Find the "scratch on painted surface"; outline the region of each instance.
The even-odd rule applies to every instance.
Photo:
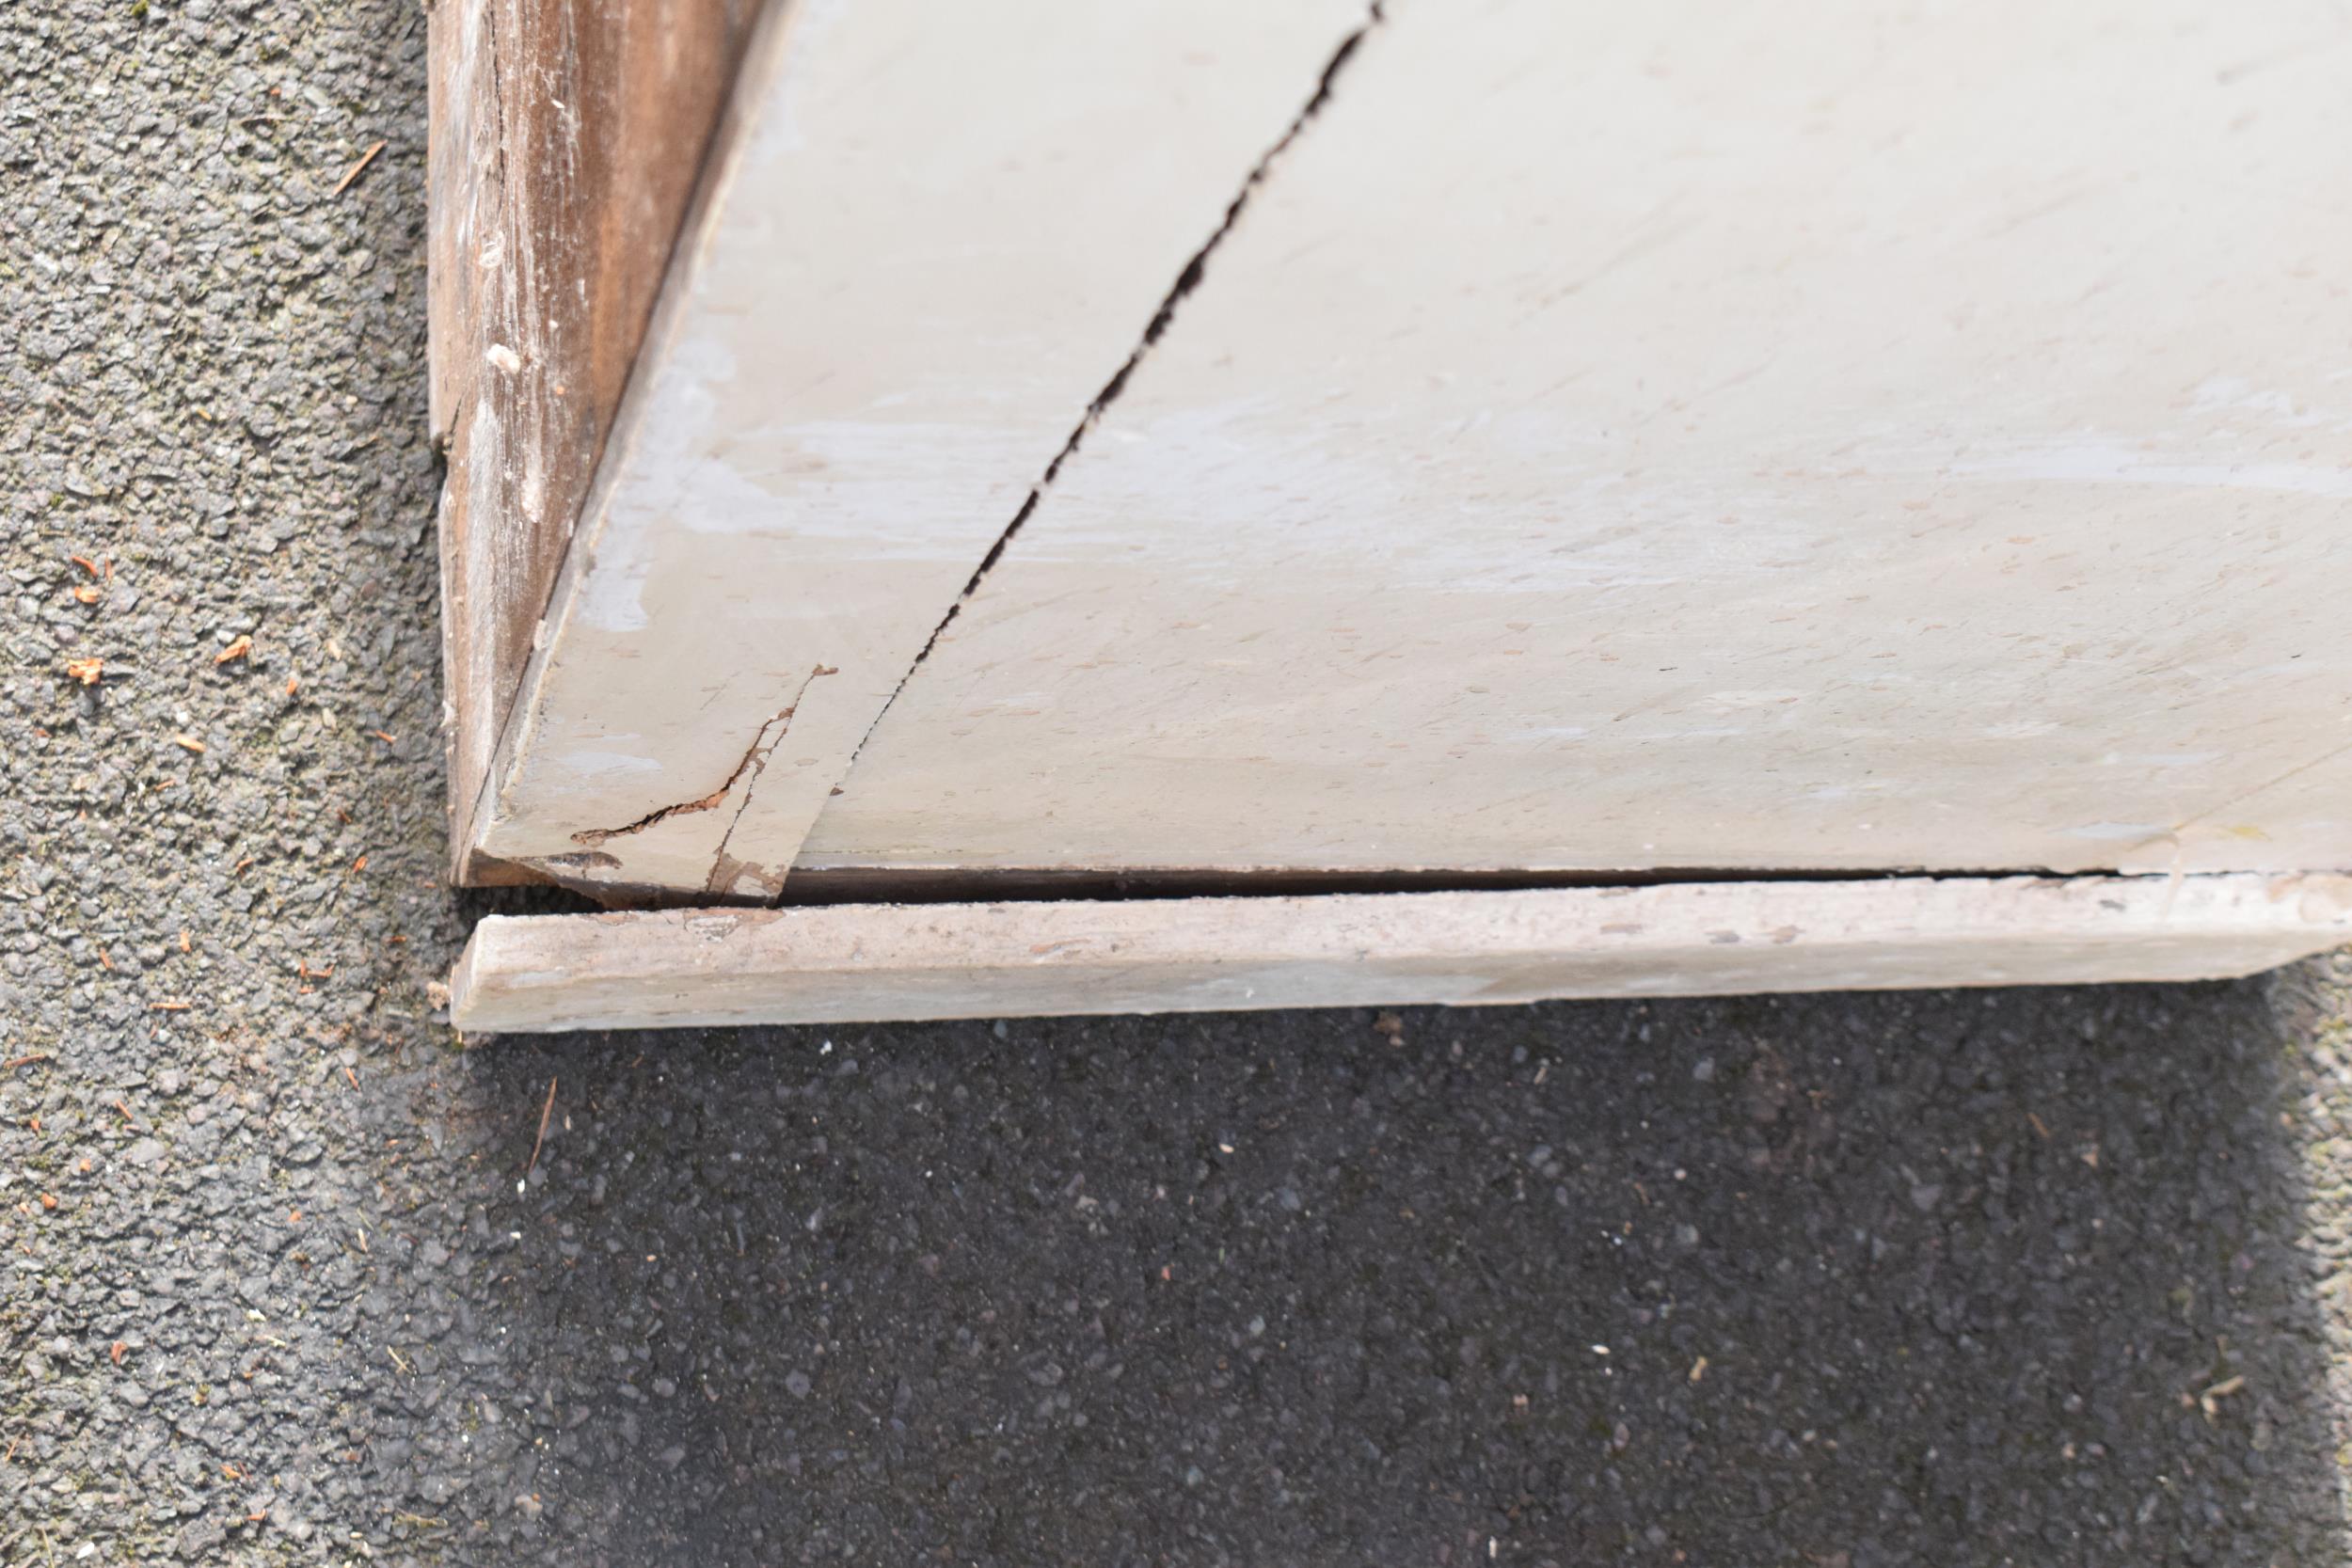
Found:
[[[2352,752],[2352,742],[2345,742],[2330,749],[2320,755],[2288,769],[2188,817],[2183,818],[2167,831],[2151,835],[2135,847],[2145,847],[2179,834],[2188,829]]]
[[[2198,457],[2153,454],[2120,441],[2096,441],[2026,452],[2000,459],[1959,465],[1952,471],[1972,478],[2058,483],[2113,483],[2181,488],[2209,488],[2270,491],[2334,499],[2352,499],[2352,468],[2290,462],[2217,462]]]

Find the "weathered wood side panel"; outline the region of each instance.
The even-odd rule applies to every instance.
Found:
[[[1362,0],[1011,0],[990,6],[866,0],[850,6],[787,6],[751,49],[737,101],[741,122],[711,162],[706,207],[689,229],[548,619],[547,639],[473,833],[480,851],[594,887],[758,895],[777,885],[821,804],[929,638],[1267,153],[1312,99],[1326,65],[1368,15]]]
[[[626,382],[757,0],[440,0],[430,8],[430,400],[435,434],[448,445],[441,523],[449,758],[457,869],[466,878],[467,824]]]
[[[2234,876],[2177,879],[1967,879],[1696,884],[1520,892],[679,911],[489,919],[477,927],[453,980],[453,1019],[460,1028],[485,1032],[1370,1005],[1510,1003],[1555,997],[1637,996],[2217,977],[2256,972],[2352,939],[2352,879]]]
[[[1319,117],[1256,195],[1193,295],[898,698],[813,831],[801,867],[1459,869],[2297,869],[2352,865],[2352,112],[2341,17],[2294,1],[2095,0],[1924,8],[1840,0],[1791,12],[1760,0],[1614,7],[1394,0]]]

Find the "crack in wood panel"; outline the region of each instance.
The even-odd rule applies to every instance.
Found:
[[[2332,341],[2310,333],[2321,275],[2272,294],[2272,258],[2345,249],[2346,214],[2295,195],[2352,182],[2352,102],[2314,72],[2264,78],[2259,117],[2233,120],[2251,88],[2207,96],[2210,65],[2288,43],[2284,13],[2239,8],[2206,29],[2189,0],[1902,14],[1836,6],[1799,40],[1763,0],[1594,12],[1531,0],[1496,0],[1474,18],[1404,3],[1184,309],[1184,325],[1142,364],[864,747],[849,790],[820,816],[795,868],[1443,871],[2029,865],[2163,871],[2174,823],[2187,871],[2343,866],[2352,855],[2352,752],[2312,760],[2344,737],[2352,641],[2337,587],[2352,568],[2352,411]],[[2056,172],[2042,126],[2079,129]],[[2239,300],[2227,320],[2182,308],[2186,298]]]
[[[1118,397],[1139,364],[1168,329],[1182,302],[1204,280],[1212,256],[1232,231],[1252,197],[1276,164],[1328,103],[1341,74],[1367,37],[1384,19],[1383,0],[1370,0],[1362,24],[1343,40],[1318,74],[1313,90],[1278,139],[1252,164],[1210,236],[1189,256],[1126,356],[1089,404],[1079,419],[909,664],[835,778],[834,795],[844,792],[864,747],[945,634],[1001,560],[1060,471]],[[781,876],[771,893],[781,891]]]
[[[614,888],[699,894],[735,862],[764,896],[939,617],[1005,531],[996,519],[1032,485],[1039,439],[1057,440],[1167,294],[1165,258],[1184,253],[1232,201],[1232,170],[1262,157],[1266,133],[1297,118],[1296,91],[1364,22],[1361,1],[1316,0],[1272,13],[1239,0],[1096,9],[1067,0],[1023,0],[1018,19],[885,0],[850,9],[786,8],[747,64],[733,149],[714,156],[624,409],[616,421],[473,829],[476,852],[522,864],[573,861],[573,833],[642,818],[732,769],[743,753],[718,737],[757,731],[779,678],[818,654],[842,672],[811,693],[729,833],[709,812],[675,814],[601,846],[579,876]],[[1040,41],[1008,53],[1009,32]]]

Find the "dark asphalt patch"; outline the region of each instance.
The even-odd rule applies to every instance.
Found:
[[[1410,1012],[1394,1045],[1361,1013],[505,1041],[468,1065],[502,1105],[519,1169],[548,1073],[562,1082],[546,1148],[488,1296],[547,1449],[527,1477],[541,1528],[574,1560],[694,1562],[1652,1562],[1834,1564],[2326,1560],[2339,1523],[2312,1266],[2296,1248],[2304,1177],[2283,1128],[2282,1019],[2265,984]]]

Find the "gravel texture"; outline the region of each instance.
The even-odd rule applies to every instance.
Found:
[[[564,1037],[460,1048],[426,999],[481,899],[444,892],[422,288],[423,12],[417,5],[12,0],[0,24],[0,565],[9,576],[0,845],[0,1562],[760,1564],[815,1561],[1074,1563],[2313,1564],[2346,1560],[2341,1471],[2352,1332],[2352,966],[2317,964],[2243,985],[1255,1017]]]

